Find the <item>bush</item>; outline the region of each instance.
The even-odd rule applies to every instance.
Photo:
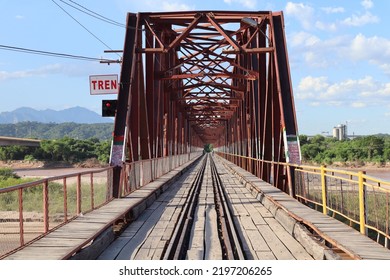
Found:
[[[16,179],[21,178],[16,174],[15,174],[11,168],[0,168],[0,180],[2,181],[6,180],[10,178],[12,179]]]
[[[331,164],[334,162],[338,162],[342,163],[351,162],[360,163],[358,162],[383,164],[390,160],[390,136],[365,136],[356,138],[352,140],[348,140],[338,141],[333,138],[326,138],[320,135],[317,135],[310,139],[303,136],[300,137],[301,141],[301,151],[303,160],[307,162],[314,162],[320,164]]]

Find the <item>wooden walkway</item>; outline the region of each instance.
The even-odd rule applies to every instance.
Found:
[[[73,258],[86,259],[94,259],[110,243],[114,240],[113,227],[120,221],[124,219],[135,219],[148,207],[154,202],[159,195],[179,178],[191,165],[196,159],[183,165],[164,175],[124,198],[114,200],[98,209],[79,217],[67,224],[50,233],[41,239],[5,258],[5,260],[56,260]],[[81,250],[79,255],[72,256],[75,250]],[[93,250],[82,250],[85,246]],[[98,237],[103,235],[103,239]]]
[[[226,170],[222,164],[217,164],[217,170],[222,179],[230,202],[235,224],[238,226],[238,232],[246,259],[281,260],[303,260],[324,259],[326,248],[318,242],[309,237],[309,233],[302,228],[295,233],[301,237],[302,244],[274,217],[270,211],[263,206],[239,180]],[[175,228],[176,223],[186,201],[191,183],[196,173],[196,169],[185,175],[155,202],[112,243],[98,258],[102,260],[120,259],[149,260],[162,259],[164,249]],[[217,215],[210,171],[211,166],[207,165],[197,206],[194,216],[193,230],[191,236],[187,253],[187,259],[197,260],[201,259],[212,260],[219,260],[223,259],[218,232]],[[338,259],[337,255],[328,252],[327,259]]]
[[[217,159],[217,170],[223,182],[241,241],[243,250],[247,259],[281,259],[285,260],[300,259],[341,259],[339,252],[325,246],[325,242],[343,250],[351,259],[390,260],[390,251],[352,228],[332,218],[305,206],[281,191],[235,165],[215,155]],[[196,167],[189,162],[122,199],[116,199],[99,209],[85,215],[81,216],[23,249],[4,259],[10,260],[91,259],[161,259],[167,241],[172,234],[176,220],[185,202]],[[194,218],[194,228],[188,248],[187,259],[222,259],[216,243],[216,226],[215,221],[214,194],[210,187],[212,179],[205,179],[203,182]],[[115,236],[113,229],[119,221],[128,219],[132,221],[119,237]],[[308,229],[312,230],[319,239],[315,238]],[[80,251],[74,255],[75,249]]]
[[[234,164],[219,157],[219,160],[239,178],[245,184],[247,189],[251,191],[252,195],[266,207],[271,213],[275,217],[283,223],[290,233],[299,240],[301,237],[295,234],[296,227],[304,225],[311,229],[330,244],[342,250],[352,258],[356,259],[373,260],[390,260],[390,250],[377,243],[371,239],[345,224],[335,219],[321,213],[302,204],[290,196]]]

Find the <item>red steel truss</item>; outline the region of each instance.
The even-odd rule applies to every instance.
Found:
[[[117,166],[118,174],[122,163],[188,153],[192,152],[206,144],[213,144],[214,149],[222,152],[247,156],[267,161],[286,162],[299,162],[299,146],[296,117],[291,83],[282,12],[192,11],[186,12],[149,13],[128,14],[117,108],[112,149],[111,164]],[[274,168],[269,164],[260,163],[249,167],[267,181],[273,180],[276,186],[291,193],[292,176],[288,169],[281,165]],[[235,163],[248,168],[251,163],[245,159]]]

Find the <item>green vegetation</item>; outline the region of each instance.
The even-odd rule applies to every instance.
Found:
[[[366,163],[370,163],[383,164],[390,161],[390,136],[369,136],[359,137],[352,140],[347,140],[339,141],[333,138],[326,138],[320,135],[317,135],[310,139],[305,135],[301,135],[300,140],[302,156],[303,160],[310,163],[325,164],[332,164],[337,162],[342,163],[355,163],[359,164]]]
[[[211,144],[205,144],[204,147],[204,151],[209,153],[210,152],[214,151],[213,150],[213,145]]]
[[[10,168],[0,168],[0,188],[3,188],[20,184],[27,182],[28,182],[35,180],[31,178],[29,179],[22,179]]]
[[[0,160],[6,161],[11,160],[26,160],[31,161],[35,160],[50,161],[62,161],[70,163],[77,163],[94,157],[103,163],[108,163],[110,151],[110,141],[101,141],[96,138],[92,138],[84,140],[80,140],[64,137],[65,138],[54,140],[46,140],[42,141],[40,147],[32,147],[12,146],[0,147]]]
[[[72,123],[50,123],[28,122],[22,122],[14,124],[0,124],[0,135],[3,136],[26,138],[49,139],[60,139],[66,137],[77,139],[83,139],[96,138],[100,140],[109,140],[112,138],[113,124],[111,123],[84,124]]]
[[[36,203],[42,201],[43,185],[39,183],[38,185],[24,189],[23,192],[23,211],[42,213],[42,203]],[[64,201],[63,185],[58,182],[50,182],[48,186],[50,214],[59,214],[63,213]],[[19,178],[10,168],[0,168],[0,188],[8,187],[30,182],[36,181],[36,178]],[[18,193],[14,191],[0,195],[0,211],[17,211],[19,206]],[[92,207],[91,202],[91,191],[89,177],[81,181],[81,190],[82,212],[89,211]],[[72,214],[76,213],[77,193],[77,183],[69,183],[67,186],[67,196],[68,212]],[[100,205],[105,202],[107,189],[107,185],[104,180],[100,182],[94,182],[94,194],[93,192],[95,206]]]

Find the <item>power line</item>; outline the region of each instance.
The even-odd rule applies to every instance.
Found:
[[[53,0],[51,1],[56,5],[64,12],[75,21],[83,28],[95,38],[105,46],[109,49],[112,50],[108,45],[99,38],[87,28],[80,22],[75,18],[61,6],[55,1]],[[119,57],[121,56],[117,54]]]
[[[59,57],[63,58],[80,60],[93,61],[97,61],[101,62],[103,61],[107,61],[109,60],[83,56],[75,55],[62,53],[37,50],[33,49],[25,48],[18,47],[6,45],[0,45],[0,49],[5,50],[19,52],[28,53],[38,55],[50,56],[55,57]]]
[[[113,20],[106,17],[87,8],[86,7],[79,4],[74,1],[70,0],[69,1],[78,6],[82,8],[79,8],[63,0],[60,0],[60,1],[69,6],[79,11],[97,19],[113,25],[121,27],[126,28],[126,25]]]

